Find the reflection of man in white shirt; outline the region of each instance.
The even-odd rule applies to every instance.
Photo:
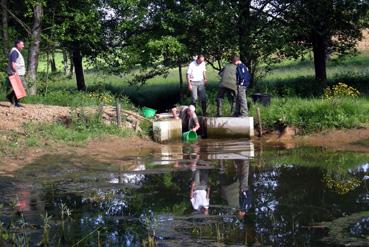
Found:
[[[208,210],[210,201],[209,196],[210,192],[210,188],[208,185],[208,170],[201,170],[197,169],[195,172],[193,180],[191,185],[190,198],[191,203],[194,209],[200,211],[206,215],[208,215]]]
[[[196,60],[190,63],[189,68],[188,66],[187,74],[188,88],[192,95],[192,104],[195,105],[198,99],[198,97],[201,104],[202,112],[205,117],[206,113],[206,97],[205,84],[207,83],[206,72],[205,59],[203,55],[198,55]]]

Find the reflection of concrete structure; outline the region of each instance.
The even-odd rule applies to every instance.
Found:
[[[216,145],[212,146],[208,151],[205,158],[208,160],[242,160],[249,159],[254,157],[254,144],[251,142],[241,142],[239,143],[235,143],[234,142],[232,146],[223,145],[218,147],[217,149]]]
[[[211,138],[233,138],[250,137],[254,136],[254,122],[252,117],[239,118],[233,117],[209,117],[203,118],[199,117],[200,122],[202,135]],[[154,140],[158,142],[163,142],[173,140],[180,140],[182,133],[182,129],[181,120],[177,120],[172,118],[169,118],[168,114],[160,114],[156,117],[161,120],[153,123]]]
[[[181,145],[165,145],[161,146],[160,160],[158,161],[154,161],[155,164],[165,165],[170,164],[178,160],[183,160],[183,146]]]

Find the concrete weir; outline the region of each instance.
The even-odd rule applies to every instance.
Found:
[[[254,124],[253,117],[245,117],[241,118],[235,117],[200,117],[199,119],[201,127],[199,132],[200,132],[202,137],[215,139],[220,138],[238,138],[245,137],[249,138],[254,136]],[[181,120],[170,118],[168,114],[158,114],[156,118],[160,120],[153,122],[153,128],[154,140],[158,142],[164,142],[173,140],[177,140],[181,139],[182,129]]]
[[[240,118],[236,117],[205,117],[202,122],[203,122],[205,134],[205,137],[212,138],[226,138],[231,137],[235,138],[242,137],[250,137],[254,136],[254,124],[253,117],[244,117]]]
[[[180,119],[177,119],[171,118],[169,119],[161,119],[163,120],[153,122],[153,131],[154,141],[158,142],[162,142],[181,139],[182,133],[182,124]]]

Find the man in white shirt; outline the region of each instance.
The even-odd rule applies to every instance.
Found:
[[[196,101],[199,99],[201,105],[203,116],[206,116],[206,97],[205,84],[207,83],[206,72],[206,68],[204,60],[205,60],[203,55],[198,55],[196,59],[192,62],[190,64],[188,68],[187,73],[188,88],[192,95],[192,105],[196,105]]]
[[[209,197],[210,191],[210,186],[208,186],[208,170],[202,170],[196,169],[192,180],[190,194],[190,199],[193,209],[194,209],[206,215],[208,215],[208,210],[210,201]]]

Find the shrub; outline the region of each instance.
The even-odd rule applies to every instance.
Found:
[[[324,90],[324,92],[323,97],[329,99],[329,98],[338,97],[356,97],[360,95],[359,91],[356,89],[344,83],[340,82],[338,84],[331,86],[326,87]]]

